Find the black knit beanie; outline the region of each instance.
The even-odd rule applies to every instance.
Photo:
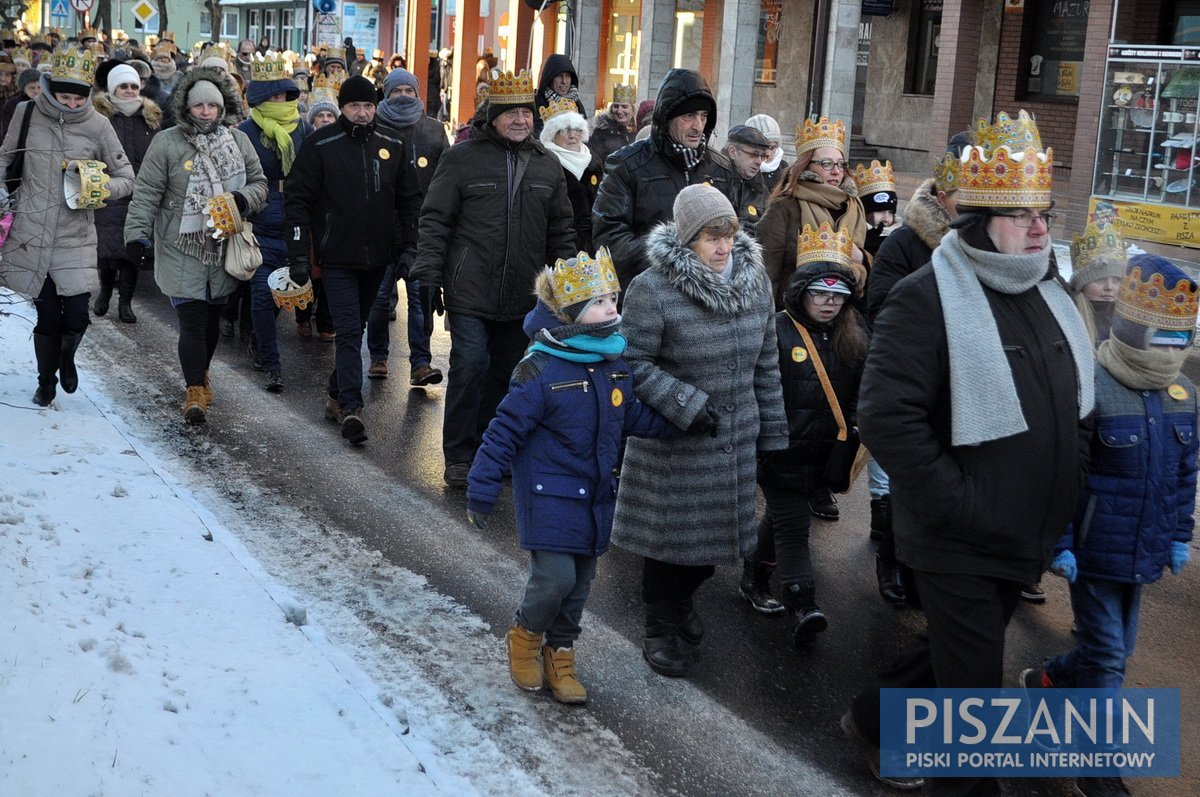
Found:
[[[338,104],[339,108],[353,102],[367,102],[375,105],[378,100],[375,88],[372,82],[363,76],[353,76],[343,82],[338,95]]]

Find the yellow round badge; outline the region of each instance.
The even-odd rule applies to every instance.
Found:
[[[1184,400],[1188,398],[1188,392],[1182,385],[1174,384],[1169,386],[1167,390],[1169,396],[1176,400]]]
[[[183,165],[184,170],[187,172],[193,171],[194,167],[194,162],[191,160],[186,160]]]
[[[428,159],[424,156],[420,156],[417,161],[418,167],[423,168],[428,167]]]
[[[379,158],[382,160],[386,160],[390,159],[390,151],[385,148],[381,148],[379,151]]]
[[[791,356],[794,362],[800,363],[806,361],[808,357],[808,353],[803,347],[793,347],[791,351]]]
[[[591,185],[595,186],[596,185],[597,185],[599,181],[597,175],[592,175],[590,179]]]
[[[611,402],[614,407],[620,407],[623,402],[623,392],[618,388],[613,388],[611,396]]]
[[[757,208],[753,205],[749,205],[747,210],[749,215],[753,217],[758,215]]]

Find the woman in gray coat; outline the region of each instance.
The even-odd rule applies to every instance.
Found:
[[[755,545],[756,452],[786,449],[789,434],[783,407],[771,289],[757,243],[738,229],[736,213],[725,195],[708,184],[684,187],[674,202],[674,221],[661,224],[647,236],[646,252],[651,266],[632,280],[625,296],[623,330],[629,342],[626,357],[635,376],[638,397],[692,435],[675,441],[630,439],[623,464],[612,542],[644,557],[642,595],[646,606],[645,659],[657,673],[677,677],[687,673],[678,640],[698,645],[704,630],[693,604],[693,594],[719,564],[738,565]]]
[[[256,151],[244,132],[223,125],[224,117],[240,108],[240,99],[219,71],[199,67],[186,73],[171,96],[178,124],[154,137],[142,163],[125,224],[127,259],[139,265],[154,246],[154,273],[156,282],[176,310],[179,323],[178,353],[187,389],[183,412],[186,423],[205,423],[212,394],[207,372],[219,338],[220,309],[240,283],[224,270],[225,243],[213,240],[205,211],[209,198],[228,194],[243,217],[262,208],[269,189]]]
[[[41,75],[41,94],[18,107],[0,150],[0,175],[19,154],[17,146],[24,120],[29,116],[20,182],[10,201],[15,211],[11,231],[0,252],[0,282],[34,301],[38,316],[33,338],[38,370],[38,387],[32,399],[39,406],[50,405],[60,379],[64,392],[73,393],[79,384],[74,356],[89,322],[88,306],[90,293],[98,289],[96,235],[92,210],[68,207],[64,187],[64,165],[75,160],[95,160],[107,165],[109,201],[122,198],[131,192],[135,174],[109,121],[95,112],[88,99],[95,68],[91,55],[71,50],[57,52],[51,73]],[[7,190],[0,187],[0,205],[11,205]]]

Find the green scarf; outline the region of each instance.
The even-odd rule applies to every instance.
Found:
[[[267,101],[255,106],[251,111],[251,118],[263,132],[263,142],[265,146],[276,151],[281,159],[282,169],[285,176],[289,174],[295,158],[295,149],[291,136],[299,122],[298,104],[296,100],[277,102]]]

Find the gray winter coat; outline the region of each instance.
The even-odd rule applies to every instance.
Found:
[[[126,243],[141,239],[151,239],[155,246],[154,272],[156,282],[166,296],[199,300],[228,296],[238,287],[239,281],[225,272],[223,263],[205,264],[197,258],[185,253],[177,246],[191,164],[197,154],[196,148],[184,138],[197,132],[187,111],[185,99],[192,84],[205,74],[216,74],[211,69],[194,69],[187,73],[172,98],[178,125],[155,136],[138,172],[135,191],[128,210],[124,234]],[[246,170],[246,185],[237,191],[246,199],[248,216],[261,209],[267,199],[268,187],[258,155],[248,137],[240,130],[230,128],[231,132],[242,154]],[[237,100],[221,81],[227,108]]]
[[[659,225],[645,238],[649,268],[633,279],[625,296],[622,331],[629,341],[625,356],[635,377],[637,397],[686,430],[708,404],[721,414],[716,437],[702,434],[671,441],[630,438],[627,445],[615,515],[613,543],[639,555],[682,565],[735,565],[749,554],[755,543],[756,452],[783,450],[788,446],[788,428],[784,411],[770,284],[763,267],[760,247],[746,233],[738,232],[732,255],[733,273],[728,281],[706,267],[688,247],[678,241],[674,222]]]
[[[72,210],[66,205],[63,184],[63,161],[85,159],[99,160],[108,166],[110,201],[127,196],[134,187],[134,172],[111,124],[88,103],[75,114],[63,114],[51,104],[46,78],[41,95],[19,108],[0,148],[0,175],[5,172],[15,153],[24,114],[32,112],[27,138],[21,182],[14,195],[17,210],[10,235],[0,251],[0,281],[24,296],[37,297],[48,274],[53,280],[59,296],[71,296],[98,291],[97,238],[92,210]]]

